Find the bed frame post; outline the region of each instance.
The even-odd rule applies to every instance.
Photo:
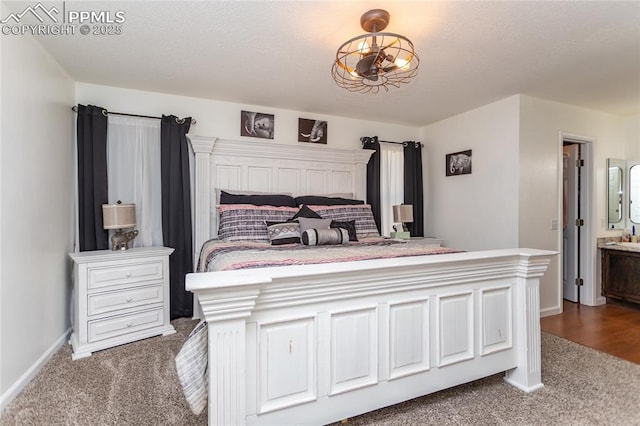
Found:
[[[199,250],[206,241],[210,239],[210,217],[211,193],[210,156],[217,138],[215,137],[208,137],[186,134],[187,138],[193,150],[195,156],[194,165],[194,178],[195,182],[193,191],[194,195],[193,214],[194,229],[193,248],[194,272],[196,269],[199,256]],[[203,315],[196,295],[194,293],[193,300],[193,319],[199,319]]]
[[[512,370],[507,371],[505,375],[505,381],[526,392],[532,392],[543,387],[541,376],[541,339],[540,316],[539,287],[539,278],[547,268],[548,260],[538,259],[524,255],[520,261],[522,266],[515,288],[515,306],[522,308],[516,310],[515,325],[515,345],[517,349],[518,367]]]
[[[247,362],[246,318],[250,316],[260,292],[260,283],[270,281],[261,278],[240,289],[200,294],[200,301],[203,315],[207,322],[208,328],[208,376],[209,386],[208,405],[209,409],[208,418],[208,425],[246,425],[247,378],[246,374]]]
[[[364,149],[362,150],[354,150],[354,159],[355,169],[354,177],[355,181],[353,185],[354,191],[354,199],[366,200],[367,192],[366,184],[367,180],[367,166],[370,156],[376,151],[372,150]]]

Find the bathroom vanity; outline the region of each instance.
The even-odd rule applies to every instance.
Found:
[[[640,243],[618,243],[614,244],[601,246],[602,260],[602,295],[606,297],[629,302],[640,303]]]

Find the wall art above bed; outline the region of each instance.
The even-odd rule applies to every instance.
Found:
[[[270,139],[274,139],[274,128],[275,120],[273,114],[269,114],[247,111],[241,111],[241,122],[240,135],[245,136]]]
[[[460,175],[472,173],[472,150],[466,150],[455,153],[447,154],[445,157],[445,164],[446,176]]]
[[[306,142],[323,144],[327,144],[327,128],[328,126],[327,121],[299,118],[298,133],[298,142]]]

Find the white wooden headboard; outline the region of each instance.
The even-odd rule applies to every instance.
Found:
[[[366,200],[366,166],[370,156],[375,151],[362,149],[350,150],[331,148],[325,145],[309,144],[281,144],[262,140],[250,141],[227,140],[188,134],[188,138],[195,154],[194,223],[194,261],[203,243],[217,235],[216,189],[290,193],[294,195],[318,195],[334,193],[353,193],[355,198]]]

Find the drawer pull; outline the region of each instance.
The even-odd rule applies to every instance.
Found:
[[[126,324],[126,327],[129,328],[133,325],[130,321],[129,323]]]
[[[133,299],[131,297],[127,297],[126,302],[128,303],[132,301]]]
[[[127,272],[126,275],[126,277],[131,277],[132,275],[132,273],[131,272]]]

